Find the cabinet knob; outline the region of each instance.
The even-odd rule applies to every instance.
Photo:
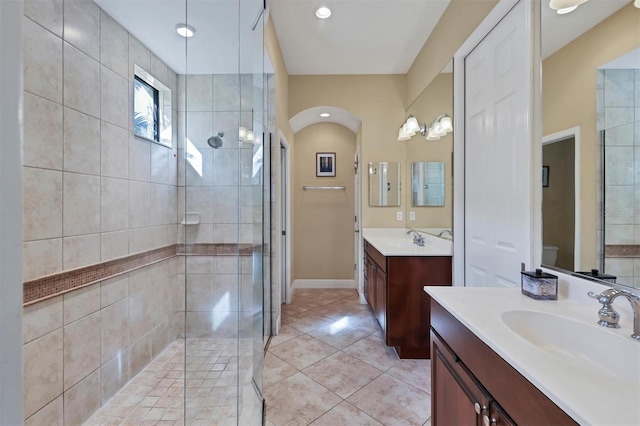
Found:
[[[485,415],[483,417],[483,426],[494,426],[497,424],[495,419],[490,419],[489,416]]]
[[[477,414],[481,414],[481,407],[479,403],[475,403],[474,405],[475,411]]]

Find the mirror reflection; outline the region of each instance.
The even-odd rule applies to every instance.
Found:
[[[369,206],[400,206],[400,162],[369,162]]]
[[[444,162],[412,162],[411,171],[412,169],[412,206],[444,206],[445,192]]]
[[[406,214],[408,228],[429,229],[451,229],[453,222],[453,184],[452,173],[453,131],[437,140],[427,140],[425,136],[418,134],[405,142],[407,171],[406,176],[407,182],[413,186],[413,168],[408,166],[413,162],[422,162],[443,163],[443,193],[442,202],[437,209],[411,209],[417,206],[413,191],[406,191],[405,204],[409,210]],[[407,117],[411,114],[418,118],[421,122],[428,124],[445,113],[455,120],[453,113],[453,64],[451,60],[432,81],[415,101],[405,111]],[[415,220],[411,220],[411,211],[413,211]]]
[[[542,264],[570,271],[585,271],[614,276],[618,284],[640,287],[640,208],[640,192],[637,185],[640,181],[640,127],[638,122],[640,103],[640,10],[627,1],[612,0],[604,2],[587,2],[568,15],[558,15],[542,3],[543,166],[547,166],[543,188],[543,243]]]

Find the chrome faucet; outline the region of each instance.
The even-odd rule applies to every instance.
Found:
[[[620,296],[626,297],[631,303],[634,314],[634,329],[631,337],[636,340],[640,341],[640,296],[626,290],[611,288],[605,290],[600,294],[598,295],[592,292],[588,292],[588,296],[597,300],[604,306],[598,311],[599,319],[598,324],[605,327],[612,328],[620,328],[619,323],[619,315],[611,305],[614,300]]]
[[[452,231],[448,229],[443,229],[438,235],[438,237],[442,237],[442,236],[447,234],[451,236],[453,239],[453,236]]]
[[[413,229],[409,229],[406,234],[409,235],[413,233],[414,234],[413,239],[413,243],[421,247],[424,247],[425,243],[424,236],[422,235],[417,231]]]

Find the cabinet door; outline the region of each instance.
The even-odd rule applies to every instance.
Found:
[[[432,426],[467,426],[482,425],[482,417],[487,414],[490,400],[483,390],[460,364],[457,357],[431,332],[432,340],[432,411]]]
[[[385,342],[386,340],[386,318],[387,296],[387,274],[383,270],[376,266],[375,295],[376,295],[375,308],[374,314],[385,336]]]
[[[375,312],[376,300],[376,266],[370,257],[367,256],[367,284],[366,297],[370,308],[372,312]]]

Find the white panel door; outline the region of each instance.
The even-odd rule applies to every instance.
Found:
[[[521,0],[465,58],[465,256],[465,286],[519,286],[521,263],[529,264],[531,251],[531,145],[530,116],[531,106],[530,56],[526,2]]]

